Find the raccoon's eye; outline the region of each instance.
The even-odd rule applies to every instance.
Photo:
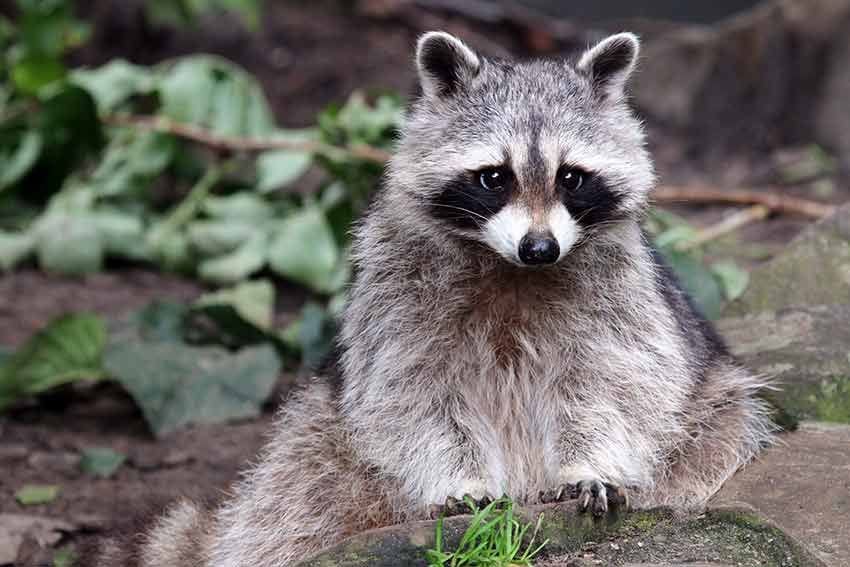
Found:
[[[511,172],[505,168],[496,167],[494,168],[487,168],[478,172],[478,180],[481,186],[485,189],[493,191],[501,191],[505,189],[510,182],[511,178]]]
[[[574,191],[581,187],[584,180],[584,174],[580,171],[576,169],[562,169],[558,174],[558,185],[563,189],[567,191]]]

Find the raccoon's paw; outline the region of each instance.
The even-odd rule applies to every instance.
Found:
[[[577,497],[577,484],[565,483],[551,489],[540,491],[538,495],[538,501],[543,504],[563,502]]]
[[[576,486],[575,493],[578,500],[578,508],[581,513],[591,512],[593,516],[601,518],[611,513],[616,513],[620,511],[627,511],[629,507],[629,501],[628,494],[625,488],[598,480],[599,479],[579,481]]]
[[[443,505],[433,504],[429,506],[429,514],[432,519],[436,519],[440,517],[447,517],[474,513],[475,510],[483,508],[491,504],[495,499],[487,495],[477,499],[469,494],[465,494],[462,498],[459,499],[452,496],[448,497]]]

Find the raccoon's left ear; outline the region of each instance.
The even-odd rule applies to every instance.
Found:
[[[429,32],[420,37],[417,45],[416,60],[423,92],[428,97],[446,97],[458,92],[465,84],[476,76],[480,68],[481,62],[477,54],[459,39],[445,32]]]
[[[584,52],[577,65],[578,70],[589,75],[594,86],[610,98],[617,99],[622,97],[626,82],[634,69],[637,61],[640,45],[638,37],[631,33],[619,33],[602,40],[593,47]]]

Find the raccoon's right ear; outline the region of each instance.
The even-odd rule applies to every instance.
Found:
[[[477,75],[480,68],[481,62],[477,54],[459,39],[445,32],[428,32],[419,38],[416,53],[416,60],[423,92],[428,97],[446,97],[458,92],[469,81]]]
[[[622,97],[626,82],[634,69],[639,55],[640,45],[638,37],[631,33],[620,33],[607,37],[588,50],[582,55],[576,67],[580,71],[588,75],[595,87],[613,99],[618,99]]]

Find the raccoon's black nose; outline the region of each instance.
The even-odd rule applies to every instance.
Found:
[[[545,234],[528,234],[520,241],[518,253],[520,260],[527,265],[536,265],[551,264],[558,260],[560,252],[558,243],[551,235]]]

